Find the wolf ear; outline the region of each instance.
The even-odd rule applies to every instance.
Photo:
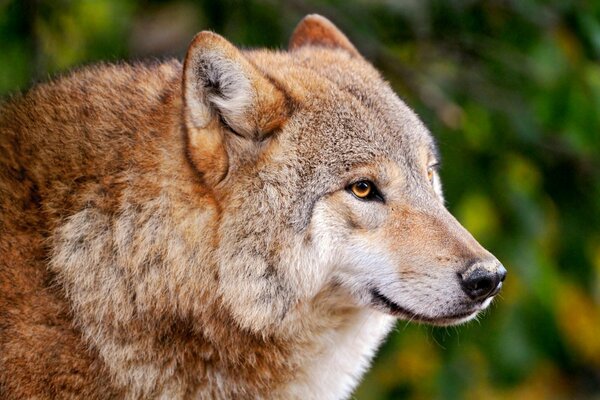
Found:
[[[188,150],[193,163],[205,177],[209,184],[216,184],[225,176],[230,164],[228,159],[227,144],[234,141],[232,135],[251,141],[259,141],[281,126],[289,114],[289,106],[285,95],[255,67],[249,61],[236,47],[219,35],[208,31],[204,31],[196,35],[188,49],[183,66],[183,87],[184,119],[188,135]]]
[[[289,50],[294,50],[309,45],[333,48],[339,48],[347,51],[354,56],[359,56],[359,53],[349,40],[333,23],[323,16],[316,14],[310,14],[303,18],[297,26],[294,31],[289,42]]]

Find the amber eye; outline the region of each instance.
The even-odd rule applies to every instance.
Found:
[[[427,170],[427,177],[430,183],[434,182],[433,181],[434,175],[434,168],[433,166],[429,166]]]
[[[351,185],[351,190],[353,194],[359,198],[363,199],[367,198],[372,194],[373,186],[371,182],[367,181],[360,181]]]
[[[381,202],[385,202],[384,198],[378,190],[374,183],[368,180],[361,180],[349,185],[346,189],[359,199],[368,201],[375,200]]]
[[[435,176],[435,172],[438,170],[439,166],[439,162],[435,162],[427,167],[427,176],[428,180],[432,185]]]

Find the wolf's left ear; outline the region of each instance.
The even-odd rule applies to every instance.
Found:
[[[237,136],[250,141],[262,140],[270,133],[279,128],[288,117],[290,112],[290,107],[284,93],[280,90],[243,55],[241,51],[221,36],[212,32],[205,31],[196,35],[188,49],[184,63],[183,78],[184,119],[188,133],[188,150],[193,162],[209,183],[218,183],[226,173],[230,163],[227,146],[236,140],[231,136]]]
[[[292,35],[289,42],[289,50],[297,49],[308,45],[342,49],[348,52],[354,56],[361,56],[357,50],[349,40],[333,23],[323,16],[316,14],[310,14],[303,18],[297,26]]]

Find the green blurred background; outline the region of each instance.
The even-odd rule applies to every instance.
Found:
[[[480,320],[458,328],[434,328],[399,322],[354,397],[360,399],[600,399],[600,1],[469,0],[343,1],[201,0],[195,1],[69,0],[0,1],[0,96],[4,97],[69,68],[99,60],[112,61],[175,56],[181,58],[191,37],[199,30],[211,29],[244,47],[284,48],[296,23],[307,13],[319,12],[332,20],[347,34],[361,52],[379,68],[401,97],[416,110],[438,139],[445,164],[442,173],[449,208],[472,233],[506,265],[509,273],[502,295]]]

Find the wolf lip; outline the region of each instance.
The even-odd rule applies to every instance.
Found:
[[[474,314],[478,310],[473,310],[456,314],[440,316],[436,318],[422,315],[409,310],[397,304],[381,293],[376,289],[371,289],[370,292],[374,300],[374,304],[385,308],[393,315],[399,317],[404,317],[416,321],[420,321],[435,324],[450,324],[455,321],[465,318]]]

